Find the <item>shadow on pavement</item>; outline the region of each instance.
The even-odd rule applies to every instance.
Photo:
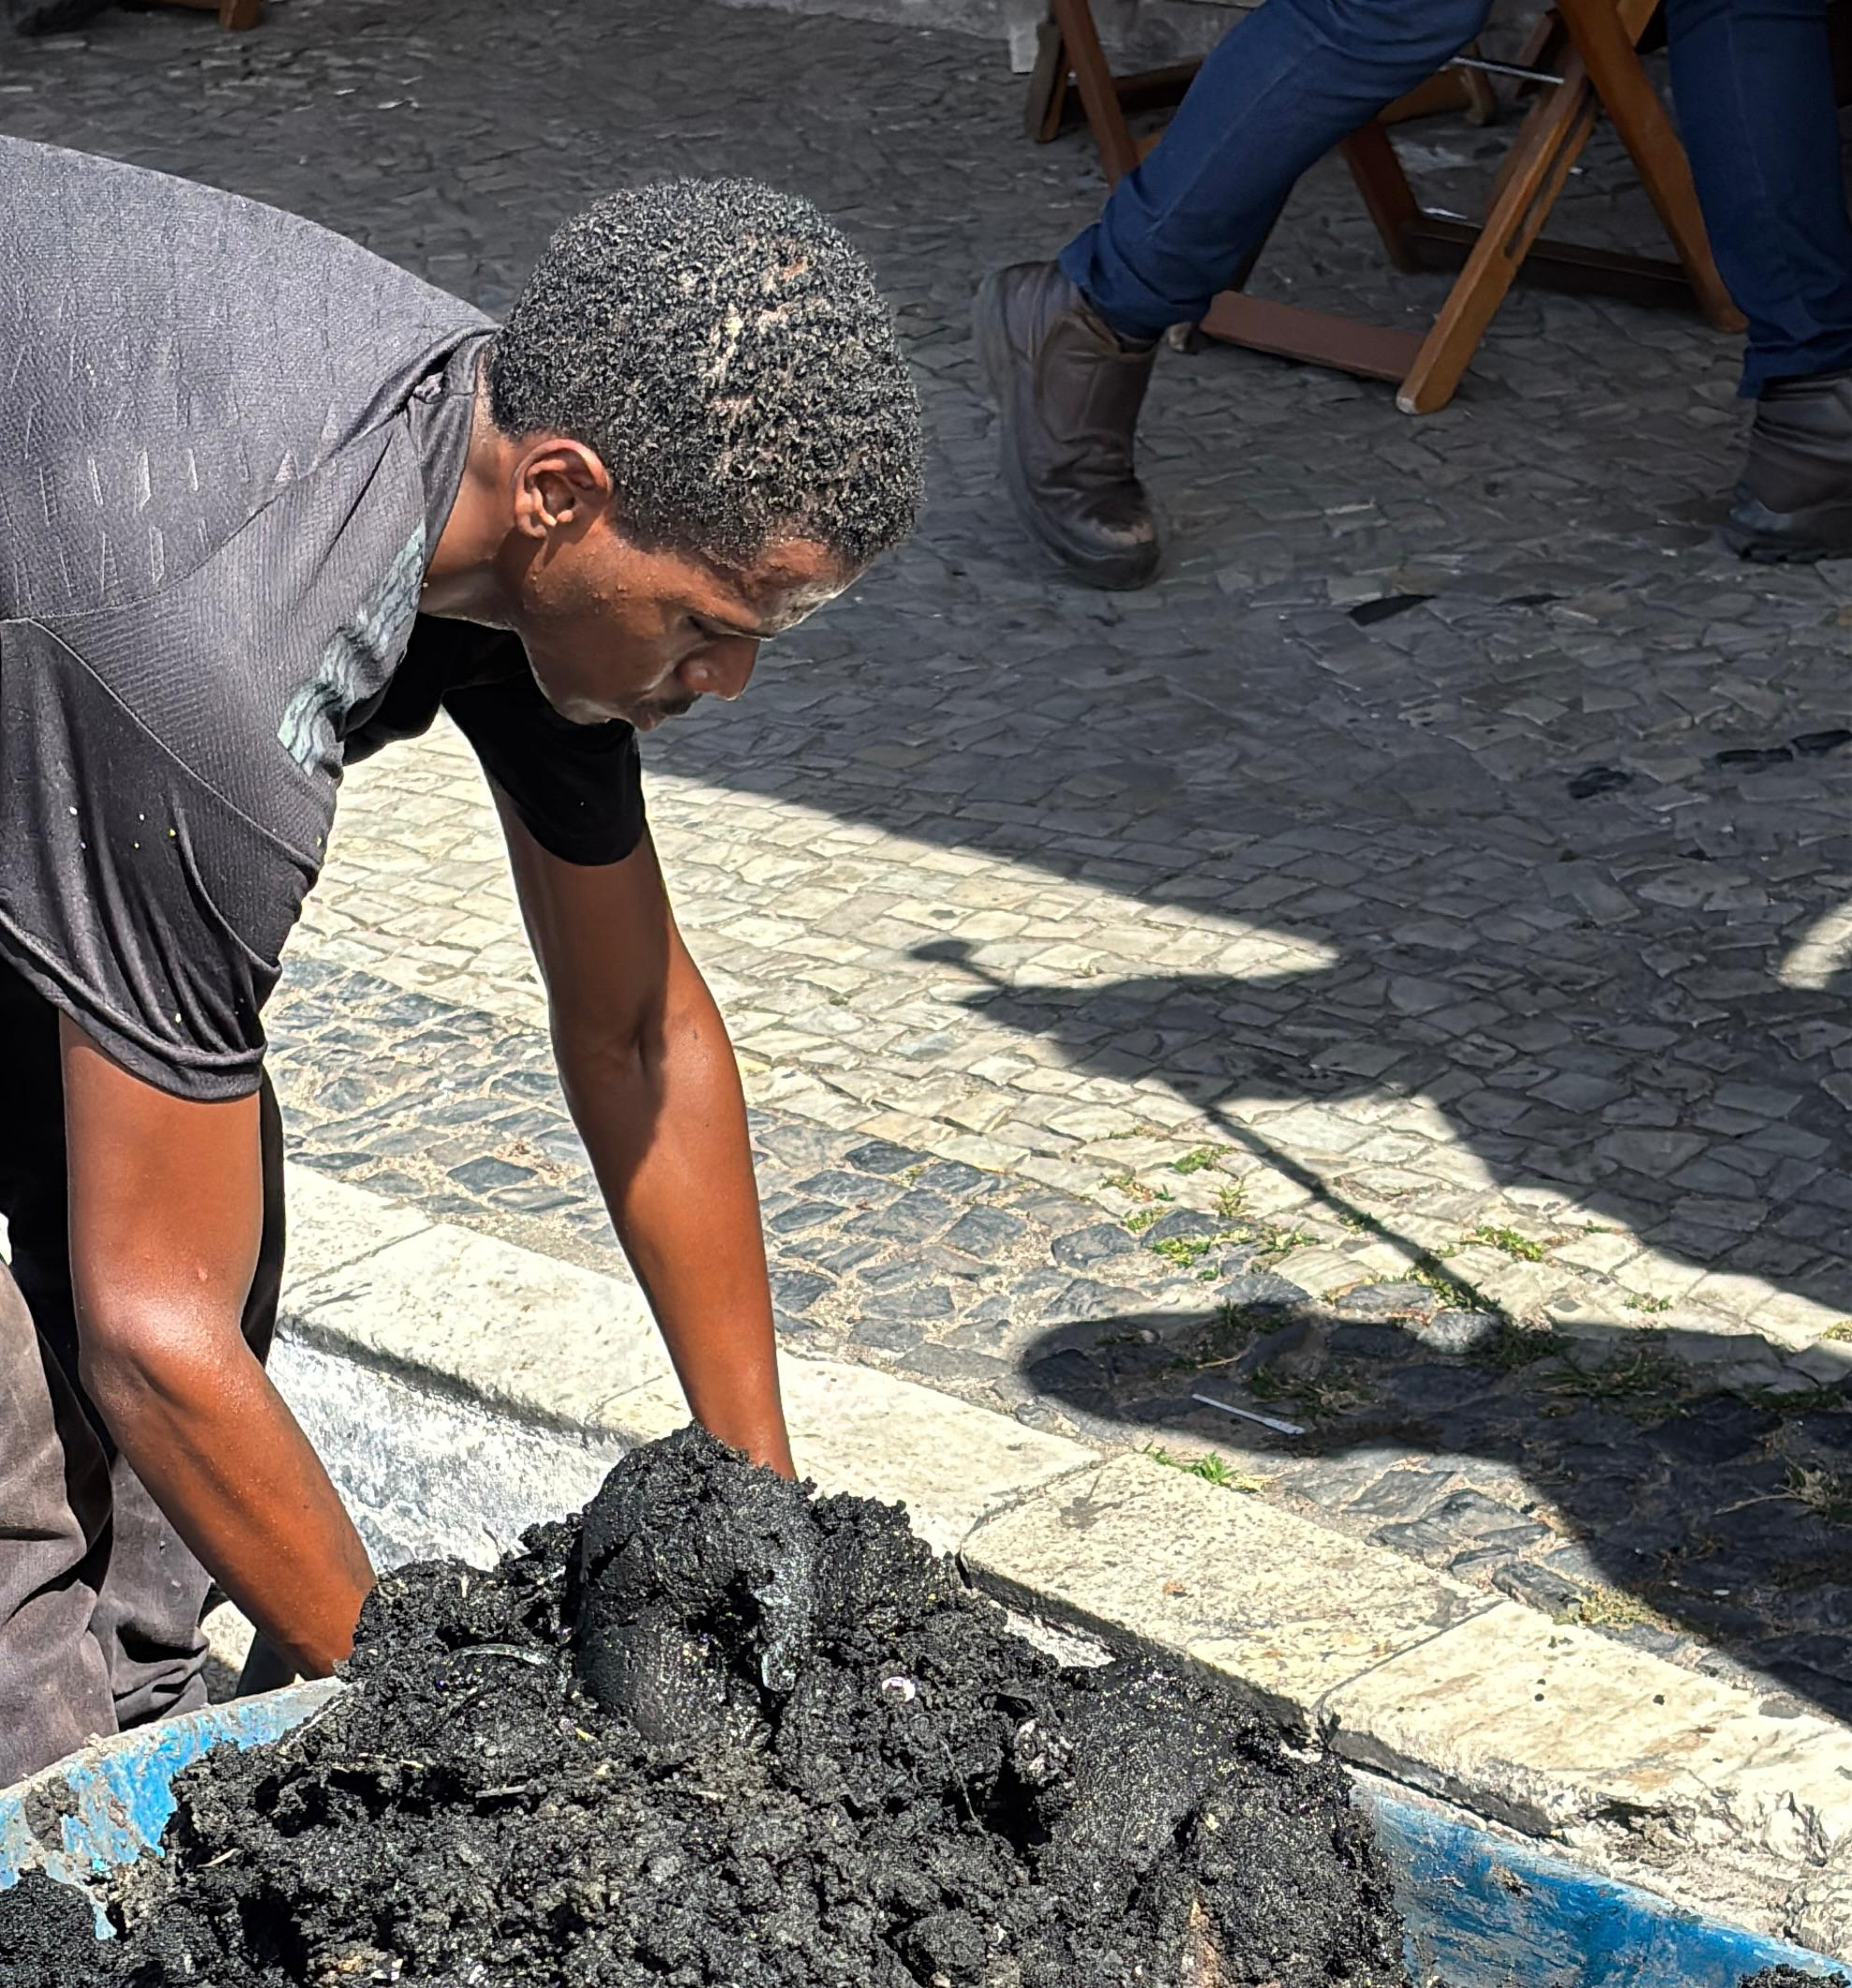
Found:
[[[1780,1362],[1791,1350],[1743,1329],[1725,1367],[1693,1370],[1672,1357],[1651,1322],[1580,1318],[1555,1333],[1514,1322],[1394,1226],[1232,1115],[1237,1100],[1295,1096],[1329,1101],[1396,1091],[1440,1099],[1454,1131],[1499,1184],[1553,1187],[1709,1270],[1754,1272],[1817,1297],[1845,1292],[1811,1241],[1833,1228],[1841,1186],[1826,1138],[1800,1124],[1815,1089],[1785,1045],[1764,1033],[1752,1056],[1772,1105],[1785,1078],[1799,1096],[1781,1119],[1714,1117],[1707,1164],[1728,1177],[1732,1145],[1750,1152],[1736,1200],[1792,1165],[1772,1226],[1798,1254],[1772,1257],[1755,1238],[1701,1238],[1688,1215],[1700,1183],[1677,1182],[1683,1133],[1602,1125],[1598,1109],[1623,1092],[1599,1073],[1602,1031],[1640,1025],[1599,1014],[1558,1021],[1561,1079],[1583,1089],[1577,1103],[1534,1102],[1544,1070],[1524,1073],[1530,1096],[1445,1083],[1458,1047],[1417,1014],[1379,1020],[1367,1034],[1372,1074],[1336,1068],[1321,1050],[1359,1041],[1358,980],[1394,969],[1394,961],[1334,966],[1311,991],[1292,976],[1294,1026],[1284,1039],[1269,1024],[1268,997],[1286,982],[1198,975],[1031,988],[1004,986],[953,939],[919,950],[978,979],[968,1006],[1064,1045],[1073,1067],[1122,1069],[1128,1052],[1162,1070],[1162,1046],[1138,1031],[1218,1028],[1221,1057],[1176,1081],[1228,1139],[1299,1183],[1329,1214],[1399,1244],[1415,1275],[1365,1284],[1323,1306],[1265,1268],[1280,1247],[1278,1227],[1241,1213],[1168,1215],[1146,1234],[1206,1279],[1204,1310],[1089,1318],[1049,1328],[1021,1356],[1025,1378],[1092,1433],[1130,1437],[1213,1479],[1253,1477],[1345,1530],[1647,1648],[1727,1670],[1735,1665],[1852,1720],[1852,1379],[1810,1388]],[[1665,1172],[1648,1171],[1656,1136]],[[1770,1128],[1780,1153],[1761,1164]]]
[[[1628,1000],[1628,939],[1616,936],[1613,968],[1547,979],[1489,949],[1465,976],[1392,943],[1372,943],[1322,971],[1255,977],[1190,974],[1031,986],[1006,984],[956,938],[926,943],[913,956],[951,965],[978,983],[962,1003],[989,1021],[1059,1043],[1070,1068],[1127,1079],[1154,1074],[1220,1127],[1227,1141],[1290,1177],[1348,1226],[1379,1233],[1422,1257],[1371,1193],[1369,1213],[1346,1196],[1342,1165],[1322,1177],[1234,1114],[1241,1103],[1414,1098],[1435,1107],[1498,1190],[1542,1189],[1708,1275],[1749,1277],[1826,1307],[1852,1311],[1852,1289],[1840,1237],[1852,1205],[1852,1185],[1837,1163],[1845,1114],[1821,1079],[1833,1077],[1843,992],[1769,983],[1709,1016],[1706,1029],[1656,1016],[1651,1000]],[[1483,1205],[1486,1189],[1462,1181],[1455,1195],[1411,1171],[1399,1190],[1425,1220]],[[1378,1175],[1396,1170],[1380,1144],[1368,1163]]]
[[[1025,1377],[1094,1434],[1116,1433],[1237,1491],[1262,1488],[1335,1526],[1545,1610],[1614,1632],[1631,1645],[1792,1691],[1839,1719],[1852,1719],[1852,1389],[1844,1385],[1782,1399],[1764,1393],[1706,1393],[1637,1328],[1581,1328],[1571,1342],[1456,1311],[1401,1310],[1364,1292],[1326,1309],[1240,1299],[1185,1317],[1152,1313],[1055,1326],[1024,1352]],[[1203,1396],[1297,1428],[1284,1434],[1207,1404]]]

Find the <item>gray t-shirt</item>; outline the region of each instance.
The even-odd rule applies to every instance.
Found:
[[[314,224],[215,190],[97,158],[0,137],[0,965],[15,968],[131,1070],[176,1095],[210,1100],[247,1094],[259,1080],[262,1008],[278,977],[281,948],[320,868],[344,762],[424,729],[446,707],[542,844],[573,863],[618,861],[643,833],[635,739],[628,725],[572,726],[545,704],[514,637],[416,613],[423,573],[454,500],[468,443],[478,364],[492,325],[475,310]]]

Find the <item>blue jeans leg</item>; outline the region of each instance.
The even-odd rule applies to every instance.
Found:
[[[1829,56],[1826,0],[1667,0],[1673,93],[1718,269],[1750,324],[1742,391],[1752,396],[1771,381],[1852,369],[1852,219],[1848,219]]]
[[[1234,25],[1208,56],[1158,146],[1112,193],[1099,219],[1063,251],[1062,268],[1114,328],[1128,337],[1155,337],[1173,324],[1194,321],[1257,249],[1301,174],[1389,103],[1430,76],[1482,29],[1490,0],[1267,0]]]

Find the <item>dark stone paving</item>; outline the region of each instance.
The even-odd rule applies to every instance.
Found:
[[[1146,596],[1103,600],[1054,582],[1001,512],[963,324],[971,285],[992,262],[1052,250],[1098,199],[1085,148],[1027,149],[992,46],[876,25],[646,4],[600,10],[458,0],[278,0],[262,33],[228,38],[184,12],[115,18],[90,39],[7,49],[0,123],[223,182],[319,217],[498,310],[553,224],[609,183],[678,171],[752,170],[815,195],[871,250],[896,301],[933,423],[933,505],[922,540],[801,641],[743,721],[692,726],[659,747],[672,771],[1139,895],[1209,897],[1338,952],[1313,986],[1150,969],[1046,1001],[991,988],[999,1010],[1087,1061],[1108,1051],[1208,1100],[1388,1088],[1438,1104],[1498,1179],[1585,1187],[1662,1250],[1847,1310],[1844,1111],[1852,1096],[1843,950],[1798,972],[1803,939],[1852,892],[1846,570],[1749,573],[1716,553],[1708,534],[1739,445],[1730,348],[1682,317],[1524,295],[1504,311],[1458,404],[1420,426],[1357,384],[1218,353],[1163,366],[1144,439],[1174,548],[1165,585]],[[1182,1445],[1403,1550],[1694,1662],[1743,1664],[1842,1712],[1852,1711],[1852,1418],[1844,1397],[1697,1396],[1637,1330],[1541,1345],[1431,1284],[1353,1293],[1326,1313],[1268,1278],[1280,1239],[1256,1224],[1120,1239],[1088,1203],[766,1112],[756,1125],[785,1331],[1104,1439]],[[307,963],[278,1005],[279,1078],[311,1163],[565,1254],[609,1249],[539,1034]],[[1439,285],[1388,275],[1338,173],[1321,169],[1291,209],[1267,279],[1296,296],[1413,322]],[[1609,150],[1597,150],[1565,206],[1562,230],[1637,241],[1646,224]],[[1462,207],[1500,138],[1449,129],[1415,138],[1438,196]],[[1305,1426],[1304,1437],[1246,1432],[1198,1391]],[[1347,1077],[1334,1047],[1377,1039],[1395,1053]]]

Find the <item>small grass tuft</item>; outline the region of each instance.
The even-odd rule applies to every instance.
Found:
[[[1337,1218],[1340,1226],[1350,1232],[1367,1234],[1380,1237],[1386,1236],[1389,1232],[1385,1225],[1375,1216],[1363,1210],[1349,1208],[1340,1212]]]
[[[1156,1206],[1137,1210],[1124,1219],[1123,1226],[1134,1235],[1141,1235],[1163,1218],[1164,1211]]]
[[[1506,1317],[1501,1319],[1497,1332],[1471,1354],[1475,1361],[1503,1372],[1517,1372],[1554,1356],[1559,1349],[1555,1335],[1546,1328],[1526,1325]]]
[[[1516,1260],[1534,1262],[1542,1260],[1546,1255],[1547,1245],[1511,1227],[1483,1224],[1473,1230],[1468,1240],[1492,1248]]]
[[[1852,1397],[1842,1384],[1824,1384],[1811,1387],[1786,1391],[1762,1387],[1730,1390],[1736,1397],[1751,1405],[1782,1417],[1836,1413],[1852,1407]]]
[[[1180,1457],[1154,1444],[1147,1446],[1144,1453],[1158,1463],[1194,1476],[1216,1487],[1249,1494],[1257,1494],[1264,1490],[1268,1480],[1265,1477],[1238,1471],[1223,1458],[1208,1452],[1193,1458]]]
[[[1841,1526],[1852,1526],[1852,1474],[1798,1463],[1790,1465],[1787,1496],[1827,1523]]]
[[[1173,1198],[1167,1188],[1152,1188],[1127,1169],[1107,1176],[1102,1183],[1103,1187],[1115,1190],[1135,1200],[1144,1203],[1168,1202]]]
[[[1426,1253],[1411,1265],[1406,1274],[1408,1279],[1435,1291],[1450,1309],[1474,1311],[1498,1311],[1470,1284],[1454,1276],[1443,1269],[1438,1254]]]
[[[1217,1193],[1215,1212],[1225,1221],[1234,1222],[1243,1218],[1245,1190],[1239,1183],[1232,1183],[1220,1188]]]
[[[1626,1308],[1632,1311],[1648,1313],[1662,1313],[1673,1309],[1673,1301],[1671,1298],[1643,1293],[1630,1293],[1621,1300]]]
[[[1171,1163],[1172,1170],[1181,1175],[1190,1175],[1207,1169],[1214,1164],[1228,1148],[1215,1145],[1203,1145],[1193,1150]]]
[[[1687,1412],[1685,1397],[1686,1373],[1659,1346],[1648,1344],[1590,1369],[1568,1368],[1549,1379],[1548,1387],[1558,1396],[1607,1406],[1642,1425],[1653,1424]]]
[[[1237,1239],[1232,1231],[1218,1231],[1210,1235],[1167,1237],[1148,1241],[1146,1247],[1180,1270],[1195,1270],[1205,1257]]]
[[[1648,1628],[1673,1632],[1678,1625],[1642,1597],[1613,1587],[1598,1585],[1585,1589],[1557,1619],[1598,1629]]]
[[[1295,1227],[1290,1229],[1268,1224],[1262,1224],[1257,1228],[1252,1239],[1260,1255],[1272,1256],[1282,1255],[1301,1247],[1311,1244],[1316,1239],[1309,1232]]]
[[[1255,1400],[1291,1404],[1305,1421],[1314,1424],[1328,1423],[1368,1404],[1376,1398],[1362,1370],[1353,1363],[1336,1362],[1312,1376],[1292,1377],[1264,1366],[1247,1377],[1242,1386]]]
[[[1167,1371],[1175,1372],[1199,1372],[1230,1365],[1238,1358],[1257,1338],[1280,1326],[1280,1314],[1266,1308],[1224,1301],[1216,1307],[1216,1311],[1194,1352],[1173,1362]]]
[[[1826,1330],[1821,1336],[1822,1342],[1841,1343],[1852,1342],[1852,1319],[1843,1319]]]

